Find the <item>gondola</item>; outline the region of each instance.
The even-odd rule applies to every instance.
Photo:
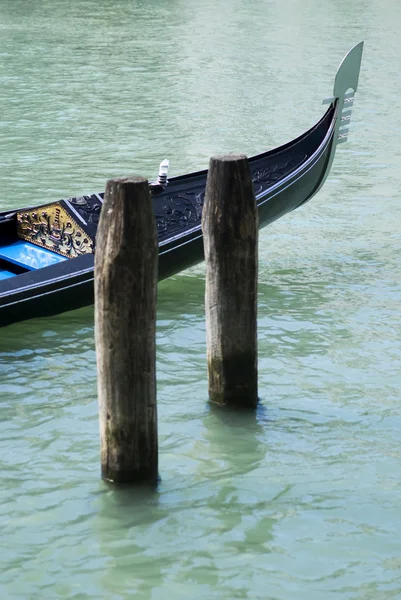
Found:
[[[103,192],[90,195],[72,198],[44,205],[0,213],[0,327],[34,317],[48,316],[93,304],[94,256],[96,230],[103,201]],[[322,186],[330,170],[337,144],[347,140],[351,109],[358,82],[363,46],[363,41],[348,52],[340,66],[335,79],[333,97],[323,102],[330,106],[320,120],[304,134],[287,144],[249,159],[249,163],[259,215],[259,226],[264,227],[309,201]],[[207,170],[167,179],[166,164],[162,163],[158,180],[150,185],[158,233],[159,251],[159,281],[203,261],[203,248],[201,218],[206,182]]]

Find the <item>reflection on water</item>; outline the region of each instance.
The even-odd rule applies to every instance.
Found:
[[[400,547],[395,526],[399,519],[400,407],[400,288],[399,157],[400,105],[398,44],[401,9],[397,3],[296,1],[243,3],[237,0],[214,3],[104,0],[81,2],[3,0],[0,7],[0,146],[1,208],[16,207],[102,189],[108,177],[137,172],[153,178],[160,160],[169,157],[172,175],[205,167],[210,155],[229,151],[256,153],[289,140],[308,128],[322,113],[320,99],[330,95],[332,77],[344,52],[363,37],[366,42],[359,91],[355,103],[350,140],[337,155],[329,181],[310,203],[260,233],[259,306],[259,405],[256,413],[233,413],[208,404],[204,312],[204,269],[203,265],[159,284],[157,335],[157,362],[160,468],[161,482],[156,490],[113,489],[100,480],[93,307],[53,317],[16,324],[0,330],[0,461],[2,484],[0,493],[2,597],[9,598],[168,598],[387,599],[400,597]]]

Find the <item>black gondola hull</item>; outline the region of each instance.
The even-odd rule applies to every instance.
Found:
[[[46,205],[0,213],[0,327],[30,318],[52,315],[94,304],[94,256],[97,225],[103,201],[103,193],[89,196],[73,198]],[[332,165],[337,144],[347,140],[351,109],[358,84],[363,45],[361,41],[349,51],[341,63],[335,78],[332,97],[323,103],[330,105],[326,113],[315,126],[288,144],[249,159],[249,163],[258,210],[260,229],[307,202],[322,186]],[[207,171],[172,178],[165,189],[160,186],[151,186],[154,213],[158,231],[159,253],[158,279],[162,280],[203,261],[203,243],[201,227],[201,218],[206,185]]]

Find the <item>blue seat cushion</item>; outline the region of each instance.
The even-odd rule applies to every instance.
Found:
[[[3,280],[8,278],[11,277],[15,276],[15,273],[13,273],[9,271],[2,269],[0,269],[0,280]]]
[[[5,246],[0,246],[0,258],[28,270],[36,270],[40,268],[52,265],[68,259],[47,249],[42,248],[24,240],[19,240]]]

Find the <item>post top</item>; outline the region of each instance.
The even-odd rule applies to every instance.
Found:
[[[247,156],[243,154],[228,154],[226,155],[219,155],[211,157],[211,160],[215,161],[228,162],[232,162],[244,160],[247,160]]]
[[[147,185],[148,181],[146,177],[133,175],[132,176],[128,176],[117,178],[110,179],[107,183],[118,184],[132,183],[133,184],[142,184],[146,183]]]

